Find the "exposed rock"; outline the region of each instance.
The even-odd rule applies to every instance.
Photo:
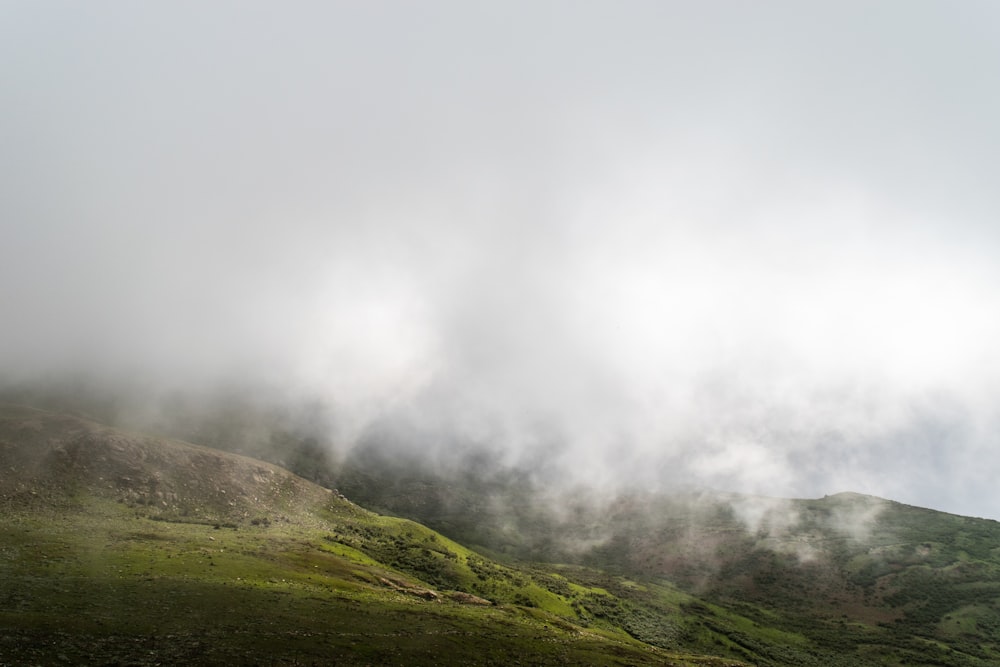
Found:
[[[440,595],[436,592],[432,590],[417,586],[401,580],[379,577],[378,580],[382,585],[392,588],[393,590],[429,600],[436,601],[440,601]]]
[[[471,594],[458,591],[453,591],[446,594],[448,598],[456,602],[463,604],[486,606],[490,606],[494,603],[490,601],[480,597]]]

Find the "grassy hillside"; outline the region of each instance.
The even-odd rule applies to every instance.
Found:
[[[75,418],[4,405],[0,415],[0,664],[450,664],[737,665],[738,661],[692,654],[684,649],[667,618],[650,618],[647,628],[637,626],[629,603],[605,589],[610,583],[626,587],[622,580],[579,568],[564,572],[500,565],[414,522],[369,513],[340,496],[269,464],[184,443],[125,433]],[[676,608],[689,598],[667,588],[654,592]]]
[[[891,664],[1000,665],[1000,523],[956,516],[847,492],[817,500],[783,500],[720,495],[632,498],[622,501],[603,518],[609,538],[585,556],[588,563],[641,577],[667,577],[686,589],[773,628],[802,634],[818,646],[843,653],[850,652]]]
[[[344,464],[340,484],[358,500],[424,522],[460,540],[477,544],[492,552],[532,560],[571,562],[645,582],[669,582],[701,602],[684,607],[685,639],[704,650],[721,641],[734,654],[757,664],[789,665],[828,664],[834,655],[852,664],[1000,665],[1000,524],[993,521],[955,516],[849,492],[815,500],[786,500],[717,493],[633,494],[607,499],[553,492],[546,479],[533,477],[531,471],[478,464],[475,451],[453,461],[446,477],[424,461],[407,459],[397,447],[377,446],[354,452]]]
[[[809,666],[944,665],[983,667],[1000,663],[1000,523],[942,514],[854,493],[815,500],[783,500],[722,494],[630,495],[605,504],[595,497],[542,495],[531,476],[483,463],[474,451],[445,478],[409,459],[365,460],[360,451],[343,480],[373,504],[436,523],[475,551],[415,521],[376,514],[275,465],[199,446],[111,429],[77,418],[4,405],[0,417],[0,664],[617,664]]]

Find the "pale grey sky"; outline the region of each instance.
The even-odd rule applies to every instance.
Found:
[[[13,2],[0,6],[0,373],[13,380],[71,371],[142,380],[148,387],[203,386],[235,377],[334,405],[346,440],[387,414],[421,432],[494,442],[517,458],[556,441],[572,474],[598,484],[698,482],[730,490],[802,497],[853,489],[959,513],[1000,518],[999,408],[1000,260],[1000,6],[992,2]]]

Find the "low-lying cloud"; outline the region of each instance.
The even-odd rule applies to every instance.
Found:
[[[570,480],[606,487],[700,485],[781,496],[814,496],[850,489],[968,514],[1000,517],[995,487],[998,362],[992,350],[1000,332],[997,196],[988,179],[997,157],[996,42],[980,28],[996,18],[992,5],[970,4],[958,15],[933,6],[889,2],[879,15],[850,4],[809,11],[795,3],[685,8],[638,2],[619,7],[511,3],[491,9],[441,2],[404,5],[253,4],[208,8],[176,3],[140,6],[8,5],[0,32],[3,200],[0,221],[0,372],[12,383],[76,373],[127,386],[136,402],[236,385],[291,402],[318,401],[327,407],[338,447],[361,441],[374,425],[390,423],[428,449],[460,441],[489,445],[513,463],[545,450]]]

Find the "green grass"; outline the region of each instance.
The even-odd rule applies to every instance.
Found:
[[[596,665],[725,664],[716,660],[659,651],[624,634],[590,631],[566,618],[572,608],[551,603],[559,597],[531,581],[528,573],[493,565],[527,582],[520,593],[546,603],[528,607],[508,603],[485,607],[453,603],[442,589],[433,601],[420,596],[429,583],[381,563],[366,552],[379,550],[378,539],[351,547],[326,539],[334,526],[342,530],[348,524],[288,523],[216,529],[210,524],[155,521],[120,503],[95,497],[73,512],[32,509],[8,510],[0,523],[0,664],[459,664],[591,664]],[[368,528],[377,536],[407,534],[412,541],[400,544],[426,544],[455,553],[458,560],[482,558],[415,524],[373,516]],[[476,576],[459,569],[456,584]]]

